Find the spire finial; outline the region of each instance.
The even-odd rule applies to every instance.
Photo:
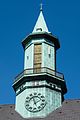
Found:
[[[40,11],[44,10],[43,9],[42,7],[43,5],[41,1],[40,7]]]

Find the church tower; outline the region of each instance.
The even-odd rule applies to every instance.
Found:
[[[58,39],[50,33],[47,26],[43,15],[42,7],[41,5],[40,13],[37,21],[31,34],[28,35],[22,42],[23,47],[24,51],[24,70],[16,77],[14,82],[13,85],[14,91],[15,89],[16,97],[15,110],[24,118],[43,118],[55,110],[59,107],[60,107],[64,99],[64,95],[67,91],[66,86],[64,79],[64,75],[63,74],[56,71],[56,51],[60,48],[60,44]]]

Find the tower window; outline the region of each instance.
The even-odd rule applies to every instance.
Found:
[[[38,86],[39,85],[39,81],[33,81],[32,85],[34,86]]]
[[[57,86],[53,85],[54,89],[55,89],[55,87]]]
[[[37,28],[36,31],[42,31],[42,28]]]
[[[23,84],[20,88],[20,92],[23,88]]]
[[[51,54],[49,54],[49,59],[51,56]]]
[[[51,88],[52,87],[52,83],[50,83]]]
[[[39,81],[38,82],[37,80],[36,85],[39,85]]]
[[[35,81],[33,81],[32,84],[32,86],[35,86]]]
[[[51,49],[49,45],[48,47],[48,51],[49,59],[51,56]]]
[[[29,56],[27,56],[27,61],[29,58]]]

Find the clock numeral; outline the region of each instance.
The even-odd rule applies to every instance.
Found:
[[[32,108],[33,107],[29,107],[30,111]]]
[[[39,105],[38,109],[42,108],[40,107]]]
[[[30,101],[28,100],[25,101],[26,103]]]
[[[35,109],[37,108],[33,108],[33,111],[37,110]]]
[[[26,104],[26,107],[30,106],[28,105],[30,104]]]
[[[37,95],[37,93],[34,93],[34,95]]]
[[[42,102],[45,102],[45,99],[42,99]]]
[[[29,99],[29,97],[26,97],[26,99]]]
[[[30,96],[33,96],[31,93]]]
[[[46,104],[42,103],[41,102],[41,106],[44,106]]]
[[[41,96],[41,98],[44,98],[44,96]]]
[[[42,93],[38,93],[39,97],[41,94]]]

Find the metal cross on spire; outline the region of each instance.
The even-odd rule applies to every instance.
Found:
[[[43,9],[43,5],[41,1],[40,7],[40,11],[44,10]]]

